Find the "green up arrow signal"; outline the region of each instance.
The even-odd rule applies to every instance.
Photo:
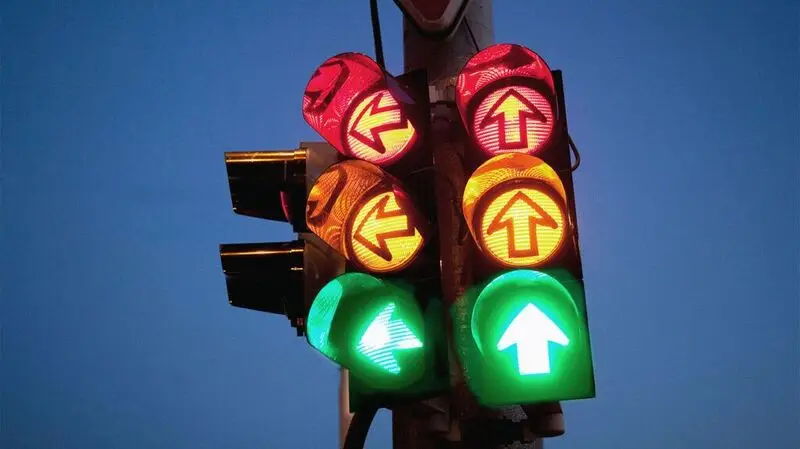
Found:
[[[569,345],[569,339],[559,327],[545,314],[530,302],[522,310],[514,319],[503,334],[497,346],[498,350],[502,351],[516,344],[517,350],[518,368],[520,375],[550,374],[550,364],[549,343],[552,342],[564,346]]]
[[[370,324],[360,339],[357,350],[377,365],[393,374],[401,373],[401,368],[394,354],[394,351],[420,348],[424,345],[402,320],[392,318],[396,307],[395,303],[388,303]]]
[[[561,270],[549,272],[521,269],[501,273],[481,288],[474,290],[464,298],[467,302],[460,307],[470,312],[464,314],[453,308],[454,325],[453,330],[461,363],[468,374],[466,378],[469,387],[481,404],[491,406],[547,402],[590,397],[594,396],[594,374],[582,283]]]

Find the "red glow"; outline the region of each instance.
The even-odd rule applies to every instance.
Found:
[[[457,85],[456,101],[463,120],[481,148],[489,154],[512,152],[534,153],[549,142],[552,135],[556,113],[554,106],[555,89],[551,71],[542,58],[527,48],[511,44],[498,44],[484,49],[471,58],[459,74]]]
[[[415,143],[417,133],[401,104],[397,102],[388,90],[382,89],[368,96],[359,102],[349,115],[347,126],[347,138],[345,142],[349,155],[381,165],[388,164],[403,155]]]
[[[526,87],[513,85],[495,90],[481,101],[473,114],[472,133],[480,148],[492,155],[509,152],[517,152],[533,154],[549,141],[554,128],[554,115],[550,101],[535,90]]]
[[[289,196],[284,191],[280,191],[280,198],[282,210],[287,221],[291,222],[291,215],[289,206],[290,202]]]
[[[308,124],[342,154],[380,165],[388,165],[403,156],[416,143],[417,131],[411,122],[407,109],[413,102],[399,87],[398,83],[381,69],[371,58],[359,53],[344,53],[331,58],[318,68],[307,85],[303,101],[303,115]]]

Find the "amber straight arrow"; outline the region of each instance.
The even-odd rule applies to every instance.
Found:
[[[487,235],[491,235],[502,230],[506,230],[508,234],[508,255],[513,258],[539,256],[536,230],[537,226],[544,226],[554,229],[558,228],[558,224],[554,218],[522,191],[517,191],[495,217],[487,228]],[[530,248],[517,248],[518,233],[527,232],[529,236]],[[523,210],[527,213],[519,213]]]

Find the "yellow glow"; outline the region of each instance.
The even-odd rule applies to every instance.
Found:
[[[516,152],[532,154],[541,148],[549,139],[552,134],[554,126],[553,107],[548,99],[534,89],[521,86],[511,86],[494,91],[482,101],[476,110],[473,122],[473,132],[479,144],[484,151],[493,154]]]
[[[385,191],[374,196],[362,204],[355,215],[349,229],[349,241],[352,251],[348,251],[360,265],[373,272],[384,272],[395,271],[403,268],[415,258],[423,245],[423,237],[416,226],[407,202],[399,201],[397,195],[394,191]]]
[[[503,265],[514,267],[534,267],[542,264],[554,256],[565,239],[568,226],[566,212],[566,193],[558,175],[551,167],[538,158],[523,153],[509,153],[492,158],[477,169],[468,180],[463,197],[462,208],[471,233],[480,248]]]
[[[309,193],[306,211],[306,222],[310,230],[341,254],[345,253],[342,235],[347,219],[356,207],[361,203],[364,195],[380,183],[386,181],[387,175],[373,165],[363,161],[349,160],[331,166],[320,175]]]
[[[308,152],[304,149],[284,151],[262,151],[240,152],[225,152],[225,160],[226,164],[241,163],[245,164],[255,162],[280,162],[296,160],[305,160]]]
[[[402,107],[393,97],[388,90],[383,89],[376,92],[363,99],[349,116],[347,123],[347,143],[351,156],[381,165],[393,161],[398,158],[410,148],[416,139],[416,131]]]
[[[482,247],[503,264],[516,267],[537,266],[552,257],[561,244],[565,235],[564,214],[561,206],[552,198],[540,190],[522,187],[508,190],[488,201],[485,210],[481,215],[480,239]]]

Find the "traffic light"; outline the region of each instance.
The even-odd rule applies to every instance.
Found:
[[[343,259],[307,230],[305,222],[305,203],[308,187],[318,176],[321,170],[338,160],[338,153],[325,143],[310,142],[301,144],[299,149],[287,151],[254,151],[225,153],[225,161],[234,213],[269,220],[289,223],[298,235],[296,240],[285,242],[221,244],[220,254],[230,304],[238,307],[287,316],[299,335],[303,334],[309,306],[321,283],[331,279],[343,271]]]
[[[340,276],[327,284],[316,297],[310,311],[308,325],[308,339],[311,345],[330,358],[357,373],[372,386],[390,389],[402,388],[418,380],[424,373],[424,320],[416,301],[409,291],[364,273],[352,272]]]
[[[343,53],[328,59],[313,74],[305,90],[302,108],[304,118],[345,160],[332,165],[321,174],[309,191],[304,217],[307,228],[346,260],[346,273],[327,283],[313,299],[306,326],[308,342],[321,353],[350,371],[351,406],[356,408],[365,403],[388,405],[392,400],[422,395],[441,389],[447,378],[445,337],[438,321],[441,317],[437,238],[430,225],[435,203],[426,189],[432,184],[431,153],[423,151],[429,119],[427,80],[420,71],[394,78],[370,58],[359,53]]]
[[[430,115],[426,75],[419,71],[393,77],[368,56],[344,52],[319,65],[306,86],[302,104],[303,117],[328,143],[305,143],[295,151],[226,153],[226,166],[235,213],[290,223],[299,238],[289,242],[221,245],[220,250],[230,303],[236,306],[285,315],[318,352],[349,370],[351,408],[383,406],[439,394],[449,388],[449,361],[443,310],[436,197],[430,193],[434,183],[433,154],[427,138]],[[561,73],[552,71],[538,55],[522,46],[505,44],[485,48],[466,63],[457,80],[456,104],[470,142],[463,161],[470,174],[462,194],[461,213],[479,253],[468,261],[476,282],[452,308],[468,313],[454,313],[452,330],[457,353],[469,387],[483,405],[539,404],[594,396],[595,388],[572,179],[572,166]]]
[[[329,59],[317,68],[308,83],[303,98],[303,115],[308,124],[344,156],[359,159],[383,167],[390,166],[415,153],[423,141],[428,122],[426,100],[412,97],[407,86],[401,86],[400,81],[388,74],[372,58],[359,53],[343,53]]]
[[[593,397],[595,389],[572,183],[570,149],[560,72],[552,72],[541,57],[525,47],[508,43],[487,47],[468,61],[457,79],[456,104],[472,145],[466,162],[473,171],[467,182],[462,199],[462,211],[471,235],[482,256],[473,261],[478,282],[465,298],[470,313],[466,316],[455,315],[454,334],[468,385],[482,403],[493,406],[544,402]]]
[[[347,160],[333,166],[322,174],[308,196],[306,220],[308,227],[324,241],[361,269],[377,273],[393,272],[404,268],[415,259],[424,245],[427,234],[424,221],[398,180],[370,163],[358,160]]]

